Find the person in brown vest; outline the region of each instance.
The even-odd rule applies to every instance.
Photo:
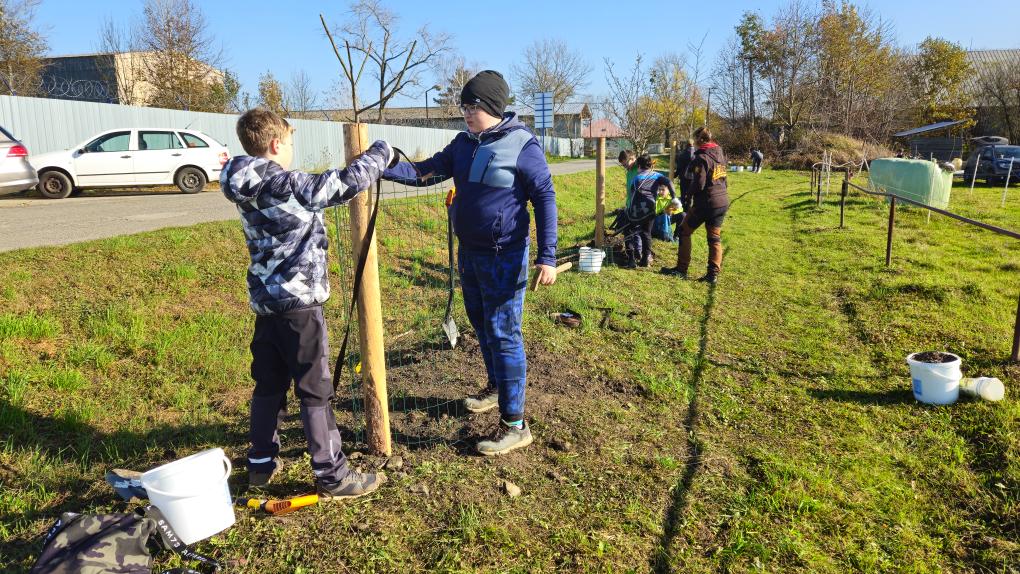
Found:
[[[689,213],[685,215],[680,227],[677,263],[675,268],[664,268],[662,272],[669,275],[676,275],[686,280],[691,259],[692,237],[695,230],[704,223],[706,227],[708,247],[707,274],[698,280],[715,285],[721,270],[723,251],[721,239],[722,226],[729,204],[727,189],[727,160],[721,147],[714,141],[711,133],[707,127],[702,127],[695,130],[694,137],[697,149],[689,170],[692,179],[691,190],[693,197],[693,206]]]

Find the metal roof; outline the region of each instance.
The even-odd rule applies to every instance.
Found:
[[[978,50],[968,51],[966,55],[967,61],[971,67],[971,71],[963,80],[964,91],[972,96],[974,105],[999,105],[995,101],[990,99],[985,93],[981,79],[983,73],[992,72],[998,67],[1002,66],[1015,69],[1020,68],[1020,49],[1004,49],[1002,50]]]
[[[904,137],[924,133],[941,129],[962,123],[965,120],[959,120],[955,121],[944,121],[908,130],[893,134],[893,137]]]

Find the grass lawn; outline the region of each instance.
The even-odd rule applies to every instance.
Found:
[[[718,288],[610,266],[597,275],[564,274],[556,285],[527,295],[525,332],[530,361],[528,417],[537,441],[527,449],[491,461],[471,455],[471,438],[496,420],[495,414],[466,415],[453,400],[481,384],[481,361],[471,334],[452,352],[427,347],[440,339],[445,228],[440,209],[426,206],[412,234],[399,211],[385,214],[380,233],[387,337],[393,340],[389,379],[403,468],[377,494],[353,502],[324,504],[272,519],[239,508],[235,527],[197,546],[227,563],[230,572],[792,572],[1015,572],[1020,561],[1020,367],[1007,364],[1020,284],[1020,247],[1017,242],[916,210],[899,208],[892,267],[884,267],[886,204],[852,196],[842,231],[834,202],[816,209],[805,173],[730,174],[732,207],[723,233],[726,257]],[[4,571],[26,571],[40,551],[39,538],[62,511],[124,511],[102,476],[112,466],[145,469],[210,446],[222,446],[235,462],[232,491],[245,487],[249,341],[253,321],[243,284],[247,257],[238,222],[225,221],[61,247],[0,253],[0,564]],[[948,407],[927,407],[912,400],[905,355],[927,349],[951,350],[963,356],[965,376],[997,376],[1007,384],[1007,399],[997,404],[965,400]],[[592,172],[557,177],[562,252],[592,239]],[[998,208],[1001,188],[956,189],[950,209],[1016,230],[1020,217],[1020,191],[1013,187],[1007,209]],[[312,481],[294,408],[281,434],[288,466],[266,495],[302,494]],[[343,296],[339,285],[326,309],[334,347],[342,334]],[[610,208],[623,201],[623,171],[613,167],[607,176]],[[585,317],[575,331],[554,324],[547,315],[567,308]],[[705,263],[704,232],[696,234],[693,273]],[[656,265],[673,263],[673,244],[658,243]],[[506,479],[524,490],[516,499],[501,491]],[[382,462],[363,454],[352,462],[366,468]],[[358,427],[356,416],[340,411],[343,426]],[[161,566],[180,564],[163,553]],[[460,330],[470,331],[458,308]]]

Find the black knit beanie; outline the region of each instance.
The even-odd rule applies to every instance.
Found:
[[[502,118],[510,96],[508,85],[500,73],[492,70],[485,70],[478,73],[466,83],[461,93],[461,104],[475,104],[491,116],[498,118]]]

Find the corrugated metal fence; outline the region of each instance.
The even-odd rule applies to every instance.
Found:
[[[199,130],[227,145],[233,155],[243,152],[235,133],[236,115],[174,110],[77,101],[7,96],[0,96],[0,124],[24,142],[32,154],[73,148],[98,133],[109,129],[147,127]],[[296,119],[287,119],[295,128],[295,168],[307,170],[314,170],[343,164],[343,124],[338,122]],[[442,149],[459,132],[450,130],[369,124],[369,139],[383,139],[404,150],[410,157],[425,157]],[[582,146],[576,141],[564,138],[546,138],[545,148],[551,155],[580,156]]]

